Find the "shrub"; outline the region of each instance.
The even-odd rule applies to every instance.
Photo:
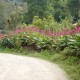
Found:
[[[51,47],[52,41],[53,40],[46,36],[40,36],[37,43],[36,42],[36,46],[37,50],[40,50],[45,49],[43,50],[47,49],[50,49]]]
[[[22,47],[27,46],[28,41],[27,34],[26,32],[22,32],[24,33],[20,33],[14,36],[13,38],[15,43],[17,47]]]
[[[68,37],[66,36],[62,36],[58,37],[58,38],[56,42],[56,50],[58,51],[60,51],[65,50],[63,49],[69,45],[67,45],[68,41]]]
[[[7,37],[6,37],[2,39],[1,44],[3,47],[13,48],[17,47],[16,46],[14,42],[13,39],[11,39]]]
[[[50,30],[53,32],[52,30],[55,29],[56,29],[55,23],[56,23],[53,17],[52,16],[48,16],[47,18],[40,19],[39,16],[35,16],[33,19],[33,23],[31,23],[35,26],[37,26],[41,29],[48,30],[52,29]]]
[[[31,23],[35,26],[38,26],[40,29],[42,26],[42,19],[39,18],[39,16],[34,16],[33,21],[33,23]]]
[[[73,56],[80,57],[80,49],[79,48],[73,49],[69,47],[66,48],[60,53],[68,57],[69,56]]]
[[[79,27],[80,25],[80,21],[79,19],[77,24],[78,24]]]
[[[76,50],[74,49],[72,49],[68,47],[66,48],[60,53],[68,57],[69,56],[76,56]]]
[[[34,47],[36,47],[36,43],[37,43],[40,36],[41,35],[37,32],[33,32],[35,33],[30,34],[28,38],[29,40],[28,41],[28,45]]]
[[[48,36],[45,32],[47,30],[40,30],[43,32],[39,32],[39,29],[34,27],[29,27],[31,28],[27,28],[27,30],[25,30],[26,28],[25,29],[17,30],[17,34],[15,31],[15,35],[12,36],[14,37],[9,38],[7,37],[3,38],[1,44],[2,46],[11,48],[18,47],[16,48],[25,47],[29,47],[36,50],[41,51],[41,50],[45,50],[45,49],[57,52],[63,51],[61,52],[68,56],[80,56],[80,51],[79,53],[80,49],[80,34],[78,33],[70,35],[65,35],[67,34],[63,35],[59,33],[61,35],[57,36],[55,35],[54,37],[51,32]],[[49,31],[48,29],[47,31]],[[29,29],[31,30],[28,30]]]

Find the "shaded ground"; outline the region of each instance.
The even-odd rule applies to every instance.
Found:
[[[59,68],[56,64],[53,64],[49,62],[39,59],[30,57],[20,56],[15,55],[7,54],[0,53],[0,80],[68,80],[68,79],[64,71]]]

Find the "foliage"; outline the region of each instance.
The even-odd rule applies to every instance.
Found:
[[[80,20],[78,20],[78,26],[80,26]]]
[[[12,29],[16,29],[17,25],[20,25],[22,23],[23,19],[23,12],[22,7],[18,7],[16,11],[14,11],[11,13],[9,18],[8,19],[8,23],[9,29],[14,30]]]
[[[5,17],[4,14],[5,16],[4,9],[4,5],[1,1],[0,3],[0,30],[4,29],[6,25],[5,24],[6,22]]]
[[[42,54],[50,59],[50,57],[52,61],[56,61],[60,63],[64,63],[64,67],[66,67],[66,69],[68,69],[68,66],[72,70],[66,70],[70,72],[72,71],[72,75],[71,73],[69,74],[73,77],[74,76],[74,79],[72,80],[79,80],[80,76],[79,75],[80,72],[78,72],[78,75],[76,73],[76,78],[74,75],[76,71],[78,71],[80,65],[78,65],[78,64],[80,61],[78,62],[77,63],[77,59],[80,58],[80,19],[79,21],[80,15],[80,0],[19,0],[15,0],[17,2],[14,2],[14,0],[4,0],[0,0],[0,30],[8,31],[7,30],[7,29],[16,30],[9,33],[7,37],[4,37],[4,34],[0,34],[0,43],[1,47],[6,47],[6,49],[8,49],[13,50],[14,48],[18,49],[22,52],[24,52],[27,48],[33,49],[37,51],[40,51],[41,54],[37,54],[40,55]],[[32,23],[31,26],[28,27],[25,23],[30,24],[28,23]],[[23,5],[24,3],[19,1],[25,1],[25,4],[27,1],[27,4]],[[52,52],[50,52],[44,51],[42,50],[48,50]],[[75,23],[76,21],[76,25],[74,27],[73,23]],[[52,54],[55,52],[56,52],[53,57]],[[78,67],[75,68],[75,66],[76,66]],[[74,68],[74,70],[73,71],[72,69]],[[26,52],[25,53],[26,55]],[[63,60],[65,61],[62,61]],[[74,63],[74,66],[73,65]]]
[[[43,49],[41,52],[37,52],[32,50],[31,52],[31,50],[27,50],[26,48],[26,50],[23,48],[16,49],[18,48],[14,49],[4,48],[0,46],[0,52],[4,54],[4,53],[6,54],[8,54],[6,53],[11,54],[19,55],[26,56],[30,57],[28,56],[33,57],[34,57],[42,59],[53,62],[53,63],[57,64],[67,73],[69,78],[71,79],[69,80],[79,80],[80,78],[80,58],[72,56],[67,57],[60,52],[61,53],[57,53],[47,50],[43,51]]]
[[[51,29],[53,33],[53,28],[55,30],[56,29],[55,25],[56,23],[53,17],[52,16],[48,16],[47,18],[40,19],[39,16],[34,16],[32,24],[35,26],[38,26],[40,29],[49,30]]]
[[[80,6],[80,1],[78,0],[69,0],[67,6],[68,4],[69,9],[71,12],[71,13],[74,17],[74,21],[77,21],[79,19],[78,12],[80,8],[79,4]],[[72,4],[72,5],[71,6],[71,4]]]
[[[4,38],[3,34],[2,36],[1,34],[2,42],[3,46],[11,48],[16,47],[12,45],[16,45],[17,48],[24,47],[31,47],[35,49],[40,51],[43,50],[48,49],[54,51],[54,50],[58,52],[63,51],[67,48],[68,48],[75,51],[76,53],[73,55],[71,56],[79,56],[80,54],[79,52],[80,44],[79,40],[80,42],[79,36],[80,34],[78,34],[80,31],[79,20],[76,26],[73,26],[73,24],[75,17],[78,19],[79,9],[77,8],[78,2],[78,0],[69,0],[71,1],[63,0],[46,0],[48,1],[43,0],[39,1],[40,0],[25,0],[23,1],[27,2],[28,7],[26,6],[25,12],[24,9],[20,4],[19,6],[18,2],[16,3],[15,4],[10,1],[9,2],[11,3],[5,3],[7,4],[13,4],[14,9],[12,11],[11,9],[13,8],[10,8],[11,13],[8,16],[8,13],[6,18],[3,13],[4,12],[8,12],[7,10],[3,10],[5,9],[3,4],[1,3],[0,2],[0,7],[1,13],[0,11],[1,17],[1,26],[2,26],[2,22],[7,21],[8,21],[7,28],[8,28],[15,31],[10,33],[13,34],[11,38],[10,37]],[[19,25],[23,23],[23,22],[32,23],[32,25],[28,27],[26,27],[25,23],[23,24],[25,25]],[[27,19],[24,19],[24,17],[27,17]],[[73,3],[72,4],[72,5],[69,4]],[[8,5],[6,6],[10,7]],[[0,28],[2,29],[4,27]],[[15,28],[19,27],[18,28],[18,29]],[[67,49],[66,52],[68,51]],[[28,9],[28,13],[27,11]],[[75,11],[76,9],[76,13]],[[2,19],[6,19],[4,20]],[[25,27],[22,27],[23,26]]]
[[[51,48],[52,40],[51,38],[50,40],[50,38],[46,36],[47,37],[41,36],[38,38],[38,41],[36,45],[37,50],[41,50],[44,49],[42,50],[49,49]]]
[[[13,39],[7,38],[9,37],[6,37],[2,39],[1,44],[3,47],[14,48],[16,47],[14,42]]]
[[[73,17],[71,16],[67,16],[69,17],[65,17],[65,19],[62,19],[60,23],[61,28],[62,27],[67,27],[65,28],[70,29],[74,28],[72,22],[73,24]]]
[[[30,47],[38,51],[44,50],[48,49],[46,50],[49,50],[57,52],[63,51],[61,52],[64,53],[66,55],[71,56],[75,56],[79,57],[80,55],[79,51],[80,49],[79,50],[80,46],[80,34],[79,33],[70,35],[64,34],[66,35],[61,35],[54,37],[55,36],[51,37],[47,35],[42,35],[42,33],[38,32],[33,32],[35,31],[29,32],[25,30],[26,31],[23,30],[19,30],[23,32],[17,33],[15,35],[14,34],[12,38],[8,38],[7,36],[7,38],[3,38],[2,41],[1,45],[7,47],[11,48],[18,47],[16,48],[25,47]],[[33,30],[37,28],[32,27],[31,30],[33,29]],[[27,29],[28,30],[31,28]]]
[[[25,15],[26,11],[27,12],[26,8],[27,10],[27,3],[19,2],[11,0],[0,0],[0,28],[1,26],[0,30],[3,29],[9,30],[10,29],[14,29],[18,26],[16,25],[19,25],[25,22],[23,19],[24,19]]]
[[[42,1],[36,0],[32,1],[34,0],[22,0],[28,3],[28,8],[27,19],[27,23],[31,23],[34,16],[39,16],[40,18],[44,18],[45,17],[46,18],[51,15],[52,11],[53,13],[53,8],[50,3],[50,0],[45,1],[47,0],[40,0]],[[33,6],[34,6],[34,7],[33,8]]]
[[[32,25],[33,24],[35,26],[37,26],[41,28],[42,26],[42,19],[39,18],[39,16],[34,16],[33,21]]]
[[[68,29],[73,28],[72,25],[74,22],[78,21],[79,17],[79,6],[80,8],[79,4],[80,4],[79,0],[68,0],[70,1],[64,0],[57,0],[59,1],[53,0],[40,0],[42,1],[36,0],[22,0],[18,1],[18,0],[17,1],[11,0],[1,0],[0,7],[0,25],[1,29],[10,29],[8,28],[12,29],[16,28],[17,24],[19,26],[20,24],[25,23],[29,24],[29,23],[33,22],[33,24],[39,26],[41,28],[49,29],[53,30],[54,29],[56,31],[58,31],[60,27],[62,30],[62,27],[67,27]],[[37,20],[35,22],[34,16],[38,16]],[[56,23],[58,22],[62,22],[60,24]],[[22,1],[24,2],[21,2]],[[74,20],[71,20],[72,19]]]
[[[28,3],[28,11],[27,16],[26,20],[27,18],[27,23],[31,23],[34,16],[39,16],[41,19],[46,18],[47,18],[47,17],[52,15],[56,21],[60,22],[62,18],[63,19],[64,19],[69,16],[72,16],[75,23],[79,18],[79,10],[80,6],[78,5],[80,5],[80,1],[78,0],[68,0],[70,1],[64,0],[46,0],[48,1],[44,0],[40,0],[42,1],[36,0],[22,0]]]

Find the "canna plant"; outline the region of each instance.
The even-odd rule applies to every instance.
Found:
[[[80,56],[80,52],[79,54],[80,48],[80,36],[79,31],[80,33],[80,27],[78,25],[73,29],[68,29],[65,27],[61,30],[57,32],[55,32],[55,33],[50,30],[49,26],[53,27],[51,26],[54,24],[49,25],[51,24],[48,24],[49,20],[48,22],[46,18],[44,21],[45,21],[43,25],[44,26],[40,28],[38,27],[33,27],[33,26],[22,28],[16,29],[12,36],[5,37],[1,40],[0,44],[5,47],[13,48],[17,47],[15,48],[25,47],[29,47],[33,48],[38,51],[39,51],[47,49],[53,51],[63,51],[65,50],[68,52],[66,53],[67,55],[69,50],[72,50],[71,54],[69,55]],[[46,26],[45,24],[46,22]],[[46,32],[47,30],[47,34]]]
[[[6,35],[1,41],[1,46],[7,48],[5,47],[11,48],[15,48],[16,46],[14,40],[12,38],[8,38]]]
[[[64,48],[68,46],[67,42],[68,44],[68,37],[66,36],[61,36],[59,37],[58,38],[56,43],[57,49],[58,50],[62,50],[60,51],[64,50]]]
[[[40,34],[36,32],[31,34],[30,34],[28,38],[28,46],[30,46],[35,47],[37,42],[38,42],[38,38],[40,37]]]
[[[38,41],[36,45],[37,50],[41,50],[44,49],[42,50],[46,49],[50,49],[51,48],[52,40],[52,39],[46,36],[40,36],[38,39]]]

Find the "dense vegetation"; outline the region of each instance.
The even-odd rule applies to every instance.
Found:
[[[67,71],[71,78],[71,80],[80,80],[80,0],[0,0],[0,51],[5,51],[7,48],[8,52],[9,50],[12,52],[16,51],[16,55],[19,52],[23,54],[26,54],[29,49],[29,52],[27,53],[35,53],[33,54],[27,54],[29,55],[36,56],[42,58],[46,58],[51,61],[53,61],[57,63],[62,65],[63,68]]]
[[[73,29],[62,28],[64,29],[60,31],[55,33],[51,30],[47,30],[43,29],[43,30],[37,27],[32,27],[28,26],[30,27],[21,28],[17,29],[13,32],[12,32],[6,36],[3,35],[1,41],[1,43],[2,47],[15,48],[26,47],[30,47],[37,51],[45,50],[47,49],[51,51],[60,52],[61,50],[63,54],[67,56],[75,56],[80,57],[80,51],[79,53],[80,49],[80,33],[79,35],[80,27],[78,26],[77,26]],[[65,51],[66,49],[66,53]]]
[[[64,19],[69,18],[67,19],[72,19],[72,23],[73,23],[79,20],[80,18],[80,0],[0,0],[0,29],[3,29],[3,31],[6,29],[13,29],[20,25],[22,23],[28,23],[26,24],[32,23],[32,21],[34,17],[35,16],[39,16],[40,19],[47,18],[50,16],[52,16],[56,22],[60,22]]]

